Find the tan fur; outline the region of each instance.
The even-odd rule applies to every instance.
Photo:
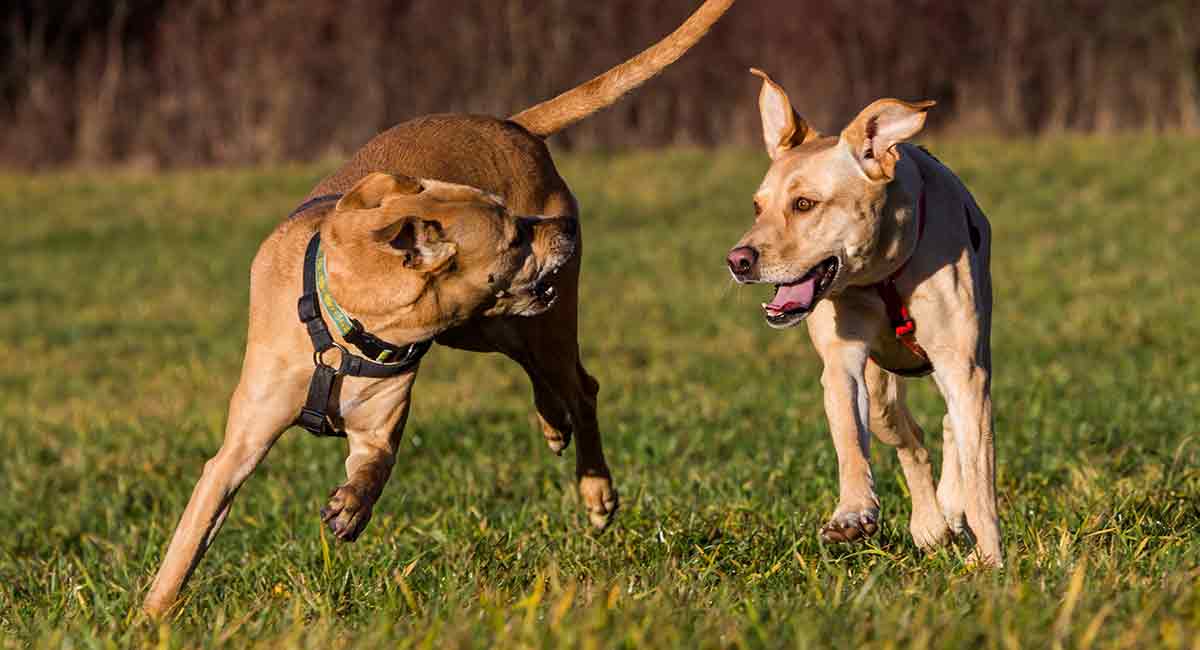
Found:
[[[914,504],[909,530],[920,547],[936,546],[968,526],[976,541],[974,560],[996,566],[1003,562],[996,505],[990,386],[991,281],[989,272],[990,230],[986,219],[965,187],[950,171],[921,149],[901,143],[920,131],[932,102],[910,103],[886,98],[869,105],[836,137],[820,137],[794,113],[785,92],[761,72],[754,71],[765,80],[760,101],[766,149],[774,161],[754,196],[759,215],[728,258],[738,282],[790,285],[832,258],[837,260],[836,274],[807,313],[767,311],[768,323],[777,328],[792,327],[807,319],[810,336],[824,364],[825,407],[838,456],[840,497],[832,519],[820,531],[827,541],[852,541],[872,534],[878,529],[879,507],[868,460],[871,434],[897,449]],[[935,488],[921,430],[904,404],[904,379],[885,370],[919,368],[922,360],[901,344],[892,331],[883,301],[874,285],[899,271],[895,284],[917,325],[916,338],[934,365],[934,378],[948,405],[942,478]],[[919,240],[915,204],[923,191],[926,196],[925,233]]]
[[[602,529],[611,521],[619,502],[602,449],[596,414],[597,384],[580,362],[577,335],[578,283],[582,245],[576,201],[556,170],[542,137],[610,104],[669,64],[698,40],[733,0],[709,0],[680,30],[638,57],[579,88],[506,121],[484,116],[432,115],[405,122],[375,137],[313,189],[308,198],[344,192],[339,204],[318,206],[282,223],[261,247],[252,267],[248,343],[240,382],[231,400],[224,444],[204,469],[142,607],[154,617],[167,612],[228,514],[233,495],[299,413],[313,369],[311,343],[296,313],[304,249],[317,229],[327,250],[330,287],[339,304],[376,336],[398,344],[436,337],[437,343],[466,350],[502,352],[521,364],[531,380],[536,408],[547,445],[558,454],[575,439],[577,486],[592,525]],[[334,490],[321,516],[340,539],[353,540],[363,530],[392,470],[409,407],[416,371],[390,379],[342,378],[328,408],[348,435],[347,481]],[[550,282],[556,293],[552,307],[534,288]]]
[[[543,137],[553,134],[616,102],[624,95],[640,86],[673,63],[706,35],[711,28],[733,4],[735,0],[708,0],[679,27],[661,41],[628,61],[581,85],[512,116],[510,120],[523,126],[531,133]]]

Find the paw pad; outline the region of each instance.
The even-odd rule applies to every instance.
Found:
[[[329,502],[320,511],[322,520],[336,537],[342,541],[351,542],[355,541],[365,528],[372,514],[372,506],[364,499],[350,486],[344,485],[334,489],[331,493]]]

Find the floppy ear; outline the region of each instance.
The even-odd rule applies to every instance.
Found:
[[[457,253],[457,245],[445,238],[440,222],[427,220],[412,212],[420,212],[420,206],[414,202],[410,212],[399,204],[392,206],[397,209],[380,209],[388,198],[414,197],[425,190],[423,182],[412,177],[375,172],[360,180],[337,204],[330,228],[330,243],[335,246],[356,242],[399,258],[404,267],[427,273],[436,273],[448,265]]]
[[[457,253],[457,245],[444,238],[440,224],[435,221],[428,221],[414,215],[403,217],[376,233],[376,238],[381,241],[385,241],[389,250],[400,257],[404,266],[410,269],[431,274],[439,272],[449,265]]]
[[[895,166],[900,154],[894,147],[918,133],[924,125],[927,110],[935,105],[934,100],[911,103],[893,99],[879,99],[866,108],[842,131],[841,140],[848,146],[868,177],[878,181],[892,180]]]
[[[815,138],[819,135],[795,112],[785,91],[764,72],[756,68],[750,68],[751,73],[761,78],[763,83],[759,98],[759,105],[764,141],[769,156],[774,160],[793,147]]]
[[[373,172],[362,179],[337,202],[336,211],[372,209],[379,207],[385,197],[391,194],[413,195],[421,192],[425,189],[419,180],[408,176],[390,174],[379,172]]]

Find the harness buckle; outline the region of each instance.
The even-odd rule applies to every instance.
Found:
[[[296,422],[300,426],[306,430],[316,435],[321,435],[327,427],[327,419],[325,413],[316,411],[305,406],[301,410]]]
[[[299,317],[302,323],[307,324],[320,318],[320,312],[315,301],[317,297],[315,293],[306,293],[299,298],[298,305],[298,309]]]

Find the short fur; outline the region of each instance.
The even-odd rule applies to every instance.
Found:
[[[917,545],[930,548],[969,528],[976,540],[974,559],[994,566],[1003,563],[994,482],[990,336],[992,295],[989,265],[991,236],[988,222],[969,192],[950,170],[922,149],[902,143],[921,129],[932,102],[910,103],[884,98],[868,106],[836,137],[822,137],[795,112],[784,90],[757,69],[764,82],[759,100],[765,146],[773,161],[755,196],[757,219],[726,260],[737,282],[797,286],[811,269],[834,268],[832,279],[812,297],[809,305],[780,311],[778,302],[763,306],[771,326],[791,328],[807,318],[810,336],[823,362],[825,406],[838,457],[840,488],[839,506],[820,532],[828,542],[850,541],[872,535],[878,528],[879,508],[868,458],[871,434],[897,449],[912,499],[910,530]],[[933,376],[949,407],[943,422],[944,458],[940,483],[935,488],[922,432],[905,405],[905,379],[884,369],[907,370],[923,362],[897,339],[875,284],[897,273],[894,284],[916,323],[916,339],[934,366]],[[918,237],[917,201],[924,193],[926,207],[924,236]]]
[[[576,201],[560,176],[542,139],[609,105],[665,68],[700,39],[735,0],[707,0],[677,31],[628,62],[568,92],[504,120],[485,116],[435,115],[413,119],[376,136],[310,192],[310,197],[347,192],[336,208],[317,207],[285,222],[264,242],[252,266],[249,336],[242,377],[231,401],[225,439],[219,452],[206,464],[142,607],[154,617],[167,612],[228,514],[233,495],[299,413],[313,368],[311,345],[296,314],[304,247],[318,229],[329,248],[330,283],[337,300],[375,335],[398,344],[433,337],[441,344],[466,350],[502,352],[518,362],[530,376],[538,415],[547,444],[558,454],[575,438],[578,489],[593,526],[605,528],[617,510],[618,498],[602,450],[596,415],[597,384],[580,363],[577,336],[577,284],[582,246]],[[330,408],[348,434],[347,482],[334,490],[322,516],[339,539],[352,540],[361,533],[392,470],[417,370],[388,380],[344,378]],[[535,287],[553,281],[554,307],[543,304]]]

